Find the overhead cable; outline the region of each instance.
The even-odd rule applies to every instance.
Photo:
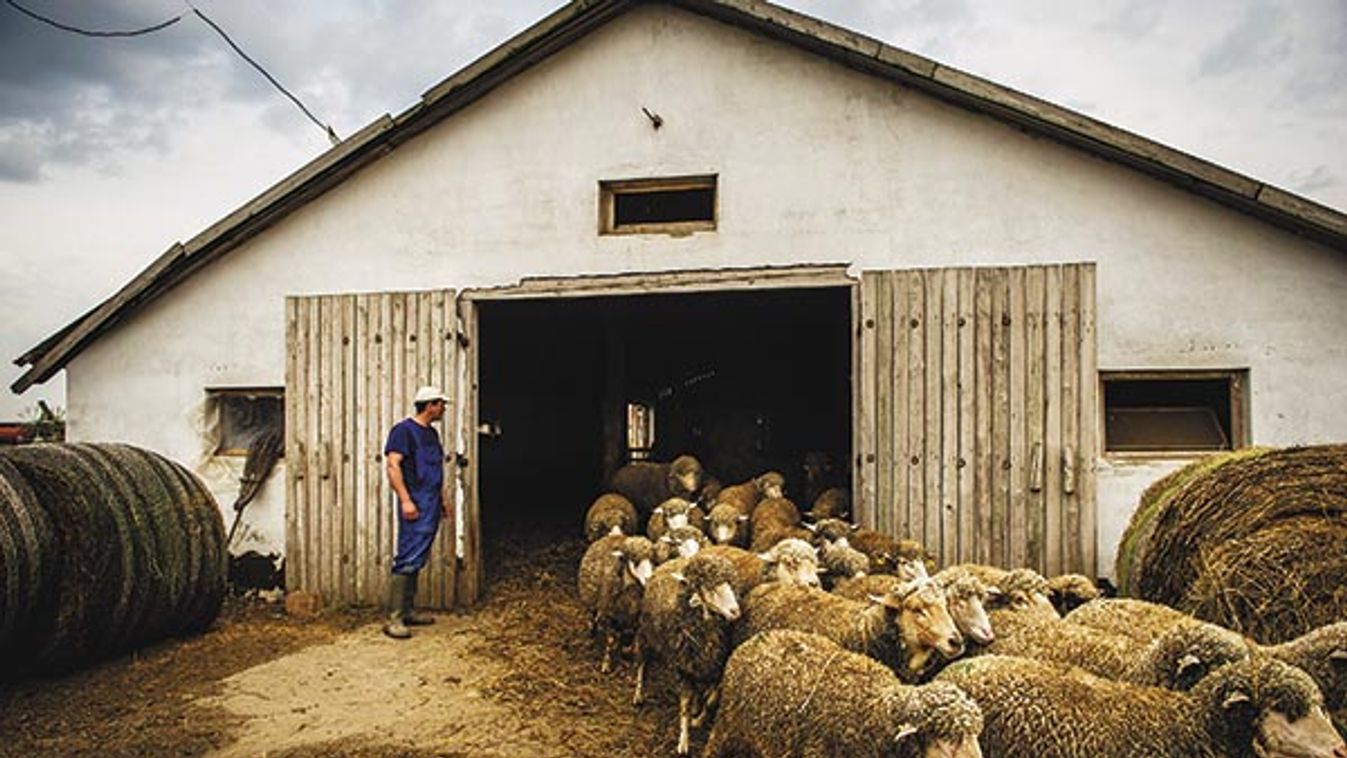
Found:
[[[41,15],[29,9],[22,6],[14,0],[4,0],[7,4],[24,14],[32,18],[61,30],[91,37],[131,37],[147,34],[161,30],[181,20],[182,14],[154,25],[140,29],[120,31],[88,30],[72,26]]]

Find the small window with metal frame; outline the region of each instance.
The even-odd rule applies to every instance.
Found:
[[[1107,371],[1100,374],[1104,410],[1103,429],[1104,453],[1136,456],[1200,454],[1243,447],[1248,444],[1247,400],[1247,370],[1193,370]]]
[[[701,231],[710,231],[716,228],[718,200],[716,175],[600,181],[600,233],[605,234],[666,234],[681,235]]]

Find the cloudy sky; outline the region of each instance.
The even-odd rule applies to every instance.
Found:
[[[175,241],[186,240],[329,147],[322,132],[240,58],[179,0],[1,0],[0,5],[0,352],[0,420],[22,417],[41,397],[63,406],[63,376],[15,397],[7,388],[22,372],[9,361],[114,292]],[[1347,209],[1347,3],[1342,0],[1095,0],[790,0],[783,4],[1074,109],[1340,209]],[[431,86],[560,5],[558,0],[193,0],[338,134],[348,136],[383,113],[399,114]],[[68,25],[101,30],[134,30],[183,14],[182,21],[153,34],[130,38],[90,38],[52,29],[18,12],[11,2]]]

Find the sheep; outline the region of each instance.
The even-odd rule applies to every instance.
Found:
[[[578,576],[578,586],[581,603],[590,614],[592,630],[602,632],[604,644],[601,672],[607,673],[611,671],[616,652],[623,637],[631,638],[635,632],[644,588],[652,573],[653,545],[644,537],[615,534],[602,537],[590,544],[581,560]]]
[[[870,570],[870,560],[865,554],[849,546],[844,539],[833,543],[828,543],[819,548],[820,564],[828,579],[827,585],[830,589],[839,581],[859,576],[866,576]]]
[[[734,638],[737,645],[760,631],[785,628],[820,634],[855,652],[866,654],[890,666],[905,682],[917,681],[927,670],[937,654],[952,659],[963,653],[963,640],[949,615],[943,593],[930,579],[909,583],[881,596],[872,596],[865,601],[847,599],[815,588],[773,583],[761,585],[749,593],[744,604],[744,619],[735,627]]]
[[[715,503],[727,503],[735,506],[744,516],[751,516],[755,507],[764,497],[779,498],[784,496],[784,477],[778,472],[768,471],[746,482],[724,487],[716,497]]]
[[[872,569],[876,573],[889,573],[897,575],[908,581],[929,576],[931,564],[923,546],[918,542],[911,540],[898,540],[886,534],[865,528],[858,528],[848,538],[849,544],[870,557]]]
[[[713,545],[701,549],[699,553],[723,556],[734,565],[738,578],[733,587],[737,597],[745,597],[750,590],[762,583],[772,581],[818,587],[819,583],[817,562],[813,548],[795,539],[781,542],[767,553],[756,554],[741,548],[727,545]]]
[[[637,659],[633,704],[640,706],[644,701],[645,670],[649,662],[662,661],[674,668],[679,684],[679,732],[677,754],[688,755],[694,705],[699,708],[698,726],[709,710],[712,690],[719,683],[723,667],[730,651],[729,624],[740,618],[740,606],[732,587],[736,579],[735,567],[728,559],[715,553],[677,559],[659,567],[648,583],[643,597],[636,641]]]
[[[1023,612],[993,613],[994,624],[1015,618],[1020,623],[996,625],[997,638],[985,648],[992,654],[1011,655],[1078,666],[1097,676],[1137,684],[1183,690],[1188,688],[1214,668],[1248,657],[1248,647],[1240,640],[1216,628],[1200,627],[1175,627],[1150,643],[1138,643],[1127,637],[1068,623],[1058,618]]]
[[[1047,579],[1033,569],[1024,568],[1009,570],[991,567],[982,564],[964,563],[957,566],[974,575],[986,585],[996,591],[991,607],[1003,612],[1026,613],[1044,618],[1059,618],[1058,614],[1050,599]],[[995,627],[995,616],[992,621]]]
[[[805,514],[814,519],[831,518],[846,518],[850,512],[850,495],[845,489],[834,487],[822,491],[812,500],[810,509]]]
[[[978,645],[986,645],[996,637],[986,610],[986,602],[993,591],[971,574],[956,566],[941,571],[932,578],[945,593],[948,611],[960,633],[969,641]],[[894,575],[880,574],[856,577],[839,582],[831,589],[834,594],[856,600],[861,600],[873,595],[880,596],[893,591],[905,582]]]
[[[754,510],[750,518],[750,548],[756,552],[764,551],[783,539],[796,538],[808,541],[812,534],[801,526],[801,519],[798,509],[793,502],[785,498],[770,497],[762,500]]]
[[[690,526],[704,532],[707,523],[703,511],[693,503],[683,498],[674,497],[664,501],[651,513],[647,526],[647,536],[653,541],[657,540],[671,528]]]
[[[658,540],[654,540],[654,562],[657,566],[679,557],[690,557],[709,544],[704,534],[694,527],[685,526],[671,529],[665,532]]]
[[[587,538],[590,543],[608,534],[617,533],[631,535],[636,533],[638,518],[634,505],[626,498],[615,493],[606,493],[599,496],[591,505],[586,515],[585,528]]]
[[[800,467],[804,476],[804,502],[812,504],[825,491],[834,486],[834,469],[831,457],[824,451],[807,451],[804,456]]]
[[[840,518],[828,517],[813,520],[813,523],[807,523],[803,525],[813,533],[813,542],[820,547],[824,544],[845,540],[850,544],[850,538],[860,527]]]
[[[1048,579],[1049,599],[1057,610],[1058,614],[1063,616],[1078,607],[1093,600],[1098,599],[1102,594],[1098,586],[1086,576],[1076,573],[1068,573],[1055,576]]]
[[[617,470],[610,479],[609,489],[624,496],[635,505],[642,519],[647,519],[658,505],[672,497],[693,498],[699,489],[703,471],[700,463],[693,456],[683,455],[668,463],[641,461],[630,463]]]
[[[1162,756],[1209,758],[1252,758],[1256,755],[1347,758],[1347,748],[1328,722],[1317,687],[1303,671],[1262,655],[1222,666],[1198,682],[1188,693],[1111,681],[1070,666],[1009,656],[982,656],[952,663],[937,678],[955,684],[968,693],[983,711],[984,727],[980,739],[988,754],[1004,758],[1152,758]]]
[[[748,525],[749,517],[741,514],[735,506],[727,503],[719,503],[713,507],[707,517],[707,534],[714,544],[725,544],[745,547],[748,543]]]
[[[724,488],[722,482],[714,476],[704,473],[704,475],[701,486],[697,493],[695,503],[705,511],[709,511],[717,501],[720,493]]]
[[[818,635],[791,630],[772,630],[756,635],[735,650],[725,666],[720,709],[707,742],[705,758],[749,755],[788,758],[915,758],[923,755],[950,758],[981,758],[978,737],[983,725],[980,710],[966,694],[949,683],[935,682],[915,687],[904,684],[882,665]]]
[[[1252,651],[1260,651],[1304,670],[1314,679],[1324,694],[1326,705],[1340,723],[1347,723],[1347,668],[1347,621],[1321,627],[1282,644],[1265,646],[1246,640]],[[1068,622],[1121,635],[1144,642],[1175,628],[1211,627],[1213,634],[1223,632],[1236,640],[1243,639],[1238,633],[1201,620],[1164,605],[1141,600],[1124,598],[1109,598],[1094,601],[1074,610],[1065,618]]]

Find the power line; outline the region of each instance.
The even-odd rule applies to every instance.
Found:
[[[7,4],[24,14],[34,19],[64,31],[91,37],[130,37],[142,35],[158,31],[176,23],[182,18],[182,14],[157,24],[140,29],[123,31],[89,30],[72,26],[41,15],[20,5],[14,0],[5,0]]]
[[[340,141],[335,132],[330,125],[324,124],[307,109],[298,98],[285,89],[276,79],[259,64],[250,57],[234,42],[222,28],[215,23],[201,11],[189,2],[188,4],[192,11],[203,21],[218,33],[237,54],[250,64],[274,86],[291,100],[312,122],[325,132],[331,142],[335,145]]]

